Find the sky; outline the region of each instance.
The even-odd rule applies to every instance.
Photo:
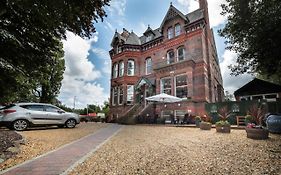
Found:
[[[199,3],[195,0],[110,0],[110,6],[104,7],[107,15],[103,22],[95,23],[96,31],[90,39],[84,39],[67,31],[67,39],[62,41],[64,46],[66,68],[62,85],[58,99],[65,105],[72,108],[83,108],[90,104],[101,105],[109,99],[110,91],[111,60],[108,52],[111,48],[110,44],[116,29],[120,33],[124,27],[129,31],[133,31],[140,37],[149,24],[153,30],[159,27],[169,7],[170,3],[184,14],[189,13],[199,8]],[[236,58],[236,54],[230,51],[225,49],[224,38],[218,36],[217,31],[225,26],[226,20],[225,16],[220,15],[221,9],[220,5],[226,0],[208,0],[209,15],[211,28],[213,28],[218,55],[220,62],[220,66],[223,79],[224,90],[232,93],[239,88],[252,79],[251,75],[230,76],[231,71],[227,68],[230,64],[235,63]]]

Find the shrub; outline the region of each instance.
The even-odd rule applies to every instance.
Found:
[[[228,110],[227,106],[223,106],[225,107],[220,108],[218,114],[222,121],[226,121],[231,115],[232,112]]]
[[[221,121],[223,120],[216,122],[216,126],[222,127],[229,126],[230,126],[230,123],[227,121]]]
[[[200,116],[196,116],[195,119],[195,121],[201,121],[201,117]]]
[[[256,104],[255,104],[251,106],[248,111],[248,115],[252,116],[252,121],[256,123],[255,124],[262,126],[260,125],[262,125],[262,121],[265,117],[265,110],[262,105],[260,106],[259,106]]]

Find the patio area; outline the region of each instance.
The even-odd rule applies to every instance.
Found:
[[[198,128],[182,127],[169,127],[161,125],[155,126],[138,125],[134,126],[125,126],[119,133],[103,146],[93,155],[73,170],[70,174],[240,174],[281,174],[281,135],[270,134],[269,139],[265,140],[254,140],[246,138],[246,134],[245,130],[232,130],[230,134],[216,133],[215,129],[208,131],[203,131]]]

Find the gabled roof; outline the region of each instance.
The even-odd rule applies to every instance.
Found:
[[[113,46],[115,41],[118,40],[120,43],[122,40],[125,41],[125,38],[120,35],[116,30],[115,33],[113,37],[111,43],[112,48]]]
[[[146,36],[150,33],[154,35],[155,35],[154,32],[150,27],[149,25],[147,29],[143,34]]]
[[[140,88],[143,84],[147,84],[149,86],[154,86],[155,84],[155,78],[151,78],[141,77],[138,81],[135,86],[135,90],[136,89]]]
[[[186,17],[189,21],[189,23],[193,23],[194,22],[204,18],[204,9],[198,9],[192,12],[187,14]]]
[[[235,91],[234,94],[236,96],[252,95],[261,94],[276,93],[280,93],[281,91],[281,86],[277,84],[276,84],[266,81],[256,78],[254,78],[254,79],[246,84],[242,87]]]
[[[171,4],[170,5],[170,6],[160,26],[160,28],[161,30],[166,21],[168,21],[172,19],[177,16],[180,16],[182,19],[187,20],[186,16],[177,9]]]
[[[153,31],[150,31],[154,33],[154,34],[151,40],[153,40],[162,36],[161,32],[160,34],[160,29],[158,28],[154,30],[150,29]],[[140,37],[141,44],[143,44],[147,42],[146,40],[146,36],[144,35]]]
[[[132,31],[129,35],[125,42],[125,44],[136,45],[140,45],[141,43],[141,42],[138,36]]]

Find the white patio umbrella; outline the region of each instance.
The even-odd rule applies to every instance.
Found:
[[[160,94],[152,96],[146,98],[146,100],[150,101],[159,102],[168,103],[172,103],[182,101],[182,99],[177,97],[173,96],[163,93]]]

